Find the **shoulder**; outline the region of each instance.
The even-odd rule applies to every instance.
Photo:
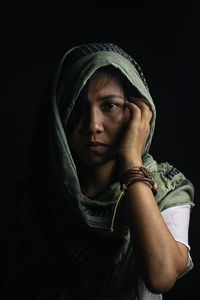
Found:
[[[174,165],[167,162],[157,163],[154,159],[154,163],[150,164],[150,171],[152,171],[153,178],[156,183],[158,187],[158,192],[155,198],[158,204],[161,211],[167,208],[175,206],[188,204],[193,207],[194,203],[194,187],[190,180]]]
[[[186,177],[181,170],[176,167],[168,162],[157,163],[157,167],[155,172],[154,174],[158,181],[160,178],[160,184],[164,184],[168,189],[173,190],[174,190],[183,186],[189,186],[193,187],[193,185],[189,179],[187,178]]]

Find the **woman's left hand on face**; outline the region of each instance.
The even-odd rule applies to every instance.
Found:
[[[150,107],[146,104],[146,100],[141,98],[131,97],[129,102],[125,102],[125,106],[129,109],[130,113],[130,120],[127,127],[120,144],[119,149],[119,157],[122,167],[130,167],[134,164],[142,164],[142,160],[141,158],[143,153],[145,149],[146,144],[150,131],[150,122],[152,118],[152,112]]]

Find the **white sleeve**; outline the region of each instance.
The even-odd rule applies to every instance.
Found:
[[[183,244],[190,250],[190,247],[188,243],[188,235],[190,216],[190,205],[180,205],[182,206],[177,206],[169,208],[165,210],[161,213],[167,225],[175,240]],[[189,251],[188,253],[188,263],[186,268],[184,272],[180,277],[181,277],[188,272],[193,268],[193,264]]]
[[[172,207],[167,209],[162,212],[161,213],[165,222],[167,225],[175,240],[184,244],[190,251],[190,247],[188,243],[188,234],[190,215],[190,205],[182,205],[180,206]],[[152,293],[149,291],[141,278],[139,278],[138,286],[139,292],[139,294],[142,300],[162,300],[163,298],[161,294],[156,294]],[[185,270],[179,277],[179,278],[186,274],[188,272],[193,268],[193,264],[189,251],[188,254],[188,262],[187,266]]]

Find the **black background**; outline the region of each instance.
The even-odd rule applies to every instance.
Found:
[[[199,192],[199,121],[199,54],[198,50],[199,38],[199,30],[198,9],[192,2],[184,3],[174,2],[170,4],[163,1],[159,4],[152,1],[144,1],[115,3],[103,1],[81,3],[66,3],[65,8],[56,6],[55,12],[49,14],[48,9],[38,15],[39,7],[34,10],[30,7],[23,7],[23,11],[13,9],[6,27],[4,39],[5,89],[4,114],[6,123],[3,138],[6,142],[8,158],[6,162],[6,168],[9,172],[9,190],[7,190],[9,209],[11,208],[16,186],[23,179],[32,129],[39,101],[48,81],[51,77],[65,51],[74,46],[87,42],[114,42],[136,59],[142,68],[150,88],[151,94],[157,108],[157,120],[155,133],[152,144],[151,153],[157,161],[163,162],[168,161],[173,164],[185,174],[193,183],[196,191],[195,198],[196,205],[191,214],[190,237],[191,253],[194,263],[194,269],[178,281],[172,290],[165,295],[165,299],[196,299],[200,282],[200,267],[199,256],[200,252],[199,235],[200,221]],[[46,26],[37,26],[39,22]]]

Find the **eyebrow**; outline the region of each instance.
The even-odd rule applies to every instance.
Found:
[[[121,96],[116,94],[111,94],[98,98],[98,100],[105,100],[111,98],[118,98],[123,100],[125,99]]]

